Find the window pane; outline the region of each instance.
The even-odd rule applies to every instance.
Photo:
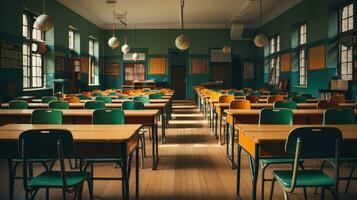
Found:
[[[74,31],[73,30],[69,30],[68,39],[69,45],[69,49],[73,50],[74,48]]]

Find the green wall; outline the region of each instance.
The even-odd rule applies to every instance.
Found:
[[[339,8],[340,8],[342,4],[348,2],[343,0],[331,0],[317,1],[305,0],[300,3],[261,27],[262,33],[269,37],[279,34],[281,39],[281,53],[291,53],[292,58],[291,65],[291,72],[285,72],[281,73],[281,77],[290,77],[290,90],[293,91],[303,93],[312,93],[315,97],[319,95],[318,89],[329,89],[329,83],[331,78],[338,75],[338,19]],[[310,48],[321,45],[326,45],[326,68],[319,70],[308,70],[308,87],[303,87],[299,86],[298,57],[298,25],[303,22],[306,22],[308,33],[307,46]],[[258,50],[257,58],[264,61],[264,75],[264,80],[260,80],[260,84],[269,80],[269,64],[268,60],[269,46]],[[350,97],[355,99],[355,94]]]

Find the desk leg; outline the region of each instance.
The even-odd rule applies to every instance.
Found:
[[[167,113],[166,115],[164,111],[162,114],[161,121],[161,125],[162,133],[161,142],[163,145],[166,141],[166,129],[165,131],[166,127],[166,117]]]
[[[241,170],[240,172],[241,168],[241,151],[242,151],[241,147],[238,142],[237,157],[238,157],[237,164],[237,176],[236,191],[236,200],[241,200],[240,195],[240,176]]]
[[[9,200],[13,200],[14,198],[14,182],[13,173],[14,175],[13,168],[12,159],[8,159],[8,171],[9,175],[8,173],[9,178],[8,176],[9,180]]]
[[[221,131],[222,127],[222,112],[219,117],[219,134],[218,132],[219,136],[219,141],[220,145],[224,144],[224,142],[222,142],[222,135]]]
[[[219,139],[217,129],[218,131],[218,116],[216,112],[215,113],[215,117],[214,121],[215,123],[214,128],[214,132],[216,139]]]
[[[158,158],[158,132],[157,121],[155,121],[152,127],[152,160],[153,158],[152,169],[155,170],[156,170],[157,166]]]
[[[136,161],[135,166],[136,170],[135,171],[136,174],[135,175],[136,178],[135,183],[135,199],[138,200],[139,200],[139,150],[138,145],[135,150],[135,157]]]
[[[254,170],[252,170],[252,200],[256,200],[257,198],[257,183],[259,170],[259,166],[260,146],[261,145],[257,144],[255,146],[255,152],[254,163],[249,161],[250,165],[255,165],[250,167]],[[253,159],[252,157],[251,159]]]
[[[123,190],[124,188],[123,195],[123,199],[128,200],[129,200],[129,181],[128,164],[128,158],[125,158],[124,160],[123,158],[122,174],[123,177],[122,177],[124,185]]]
[[[234,140],[235,130],[234,123],[235,125],[235,120],[233,119],[232,129],[231,134],[231,167],[233,170],[236,166],[234,159],[235,161],[234,150]]]

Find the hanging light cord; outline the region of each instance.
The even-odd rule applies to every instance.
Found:
[[[260,0],[260,26],[262,26],[262,14],[263,16],[262,11],[262,0]]]
[[[45,0],[43,0],[43,14],[45,14]]]
[[[184,23],[183,12],[184,4],[184,0],[181,0],[181,28],[183,31],[184,27]]]
[[[114,28],[115,24],[115,8],[113,5],[113,27],[112,25],[113,31],[113,38],[115,34],[115,26]]]

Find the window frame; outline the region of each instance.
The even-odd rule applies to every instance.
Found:
[[[92,37],[89,37],[88,46],[89,61],[90,67],[89,65],[88,80],[88,84],[91,85],[99,85],[99,69],[98,60],[96,56],[98,55],[98,51],[97,53],[96,50],[95,45],[99,45],[98,40]],[[90,47],[92,42],[92,51]]]
[[[308,84],[308,74],[307,59],[308,53],[307,55],[308,47],[307,49],[308,37],[308,23],[305,21],[298,25],[298,47],[299,63],[298,61],[299,69],[299,86],[307,86]],[[304,56],[303,58],[304,60],[304,64],[303,66],[301,65],[302,61],[301,55],[303,52]],[[305,35],[305,39],[304,43],[302,43],[301,38],[302,35]],[[304,25],[305,27],[305,31],[303,34],[301,30]],[[302,70],[304,70],[304,74],[302,76]]]
[[[349,1],[341,6],[339,10],[339,17],[338,21],[339,27],[339,31],[337,31],[341,34],[346,34],[350,33],[354,31],[356,27],[356,14],[355,16],[356,10],[356,5],[351,1]],[[353,16],[348,16],[345,18],[343,18],[343,9],[351,5],[352,5]],[[352,18],[352,28],[348,30],[343,31],[342,29],[343,27],[343,21],[345,20],[349,21],[348,20]]]
[[[275,34],[269,38],[269,71],[274,74],[271,74],[270,77],[270,82],[274,84],[279,84],[280,79],[281,67],[280,59],[281,45],[281,38],[280,34]]]
[[[68,32],[68,46],[69,50],[74,51],[75,51],[75,40],[76,30],[73,28],[69,27]],[[70,34],[72,31],[72,46],[71,48],[70,41]]]
[[[24,20],[22,23],[22,34],[23,42],[22,47],[23,59],[22,63],[23,75],[22,73],[23,81],[22,88],[26,90],[29,89],[36,89],[45,87],[45,73],[44,56],[38,53],[33,51],[32,48],[34,44],[38,45],[39,42],[45,41],[45,32],[43,31],[40,32],[40,39],[34,38],[34,30],[39,30],[33,27],[37,16],[27,11],[23,11],[23,20],[25,16],[27,20],[27,26],[26,24],[27,32],[27,36],[24,36]],[[34,57],[40,57],[41,64],[34,66]],[[41,83],[34,85],[34,77],[36,80],[36,76],[38,80],[39,78]],[[41,73],[35,75],[33,74],[34,70],[40,70]],[[28,48],[27,55],[24,55],[24,47]],[[25,68],[24,62],[25,56],[27,60],[27,64]],[[25,80],[26,80],[27,84],[25,87]],[[25,75],[25,70],[27,71],[26,76]],[[35,68],[41,68],[39,69],[33,69]]]

